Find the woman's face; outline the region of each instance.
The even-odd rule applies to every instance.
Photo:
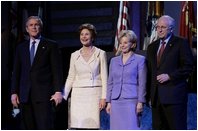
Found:
[[[88,29],[83,29],[80,34],[80,40],[83,46],[88,46],[92,45],[92,41],[93,41],[91,33]]]
[[[123,53],[127,53],[131,51],[132,46],[132,42],[130,42],[128,37],[125,36],[121,38],[120,41],[120,48],[122,52]]]

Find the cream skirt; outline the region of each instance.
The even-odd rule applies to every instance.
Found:
[[[101,87],[86,87],[88,88],[82,87],[84,88],[74,88],[72,89],[71,100],[71,117],[70,115],[71,121],[71,128],[100,128],[100,114],[99,105],[99,101],[101,97]]]

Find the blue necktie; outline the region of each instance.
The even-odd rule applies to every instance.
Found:
[[[35,43],[37,42],[33,41],[31,45],[30,54],[31,65],[32,65],[34,58],[35,47]]]

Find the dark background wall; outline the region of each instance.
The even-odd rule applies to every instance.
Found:
[[[117,21],[119,10],[119,1],[99,1],[95,2],[87,1],[51,1],[35,1],[7,2],[3,1],[5,2],[1,2],[1,24],[2,28],[7,28],[11,25],[10,20],[13,19],[18,21],[17,25],[18,31],[25,33],[23,25],[26,18],[31,15],[40,15],[44,23],[44,29],[43,34],[46,36],[56,40],[60,43],[61,46],[71,47],[75,47],[80,46],[78,38],[78,28],[80,24],[89,22],[95,25],[98,31],[98,37],[96,45],[101,46],[112,46],[114,42],[114,38],[116,29]],[[146,19],[147,7],[148,1],[130,1],[130,13],[131,29],[135,31],[138,36],[139,40],[139,48],[141,51],[143,41],[145,21]],[[178,35],[179,29],[180,16],[182,8],[181,1],[164,1],[164,13],[173,17],[176,21],[175,35]],[[197,16],[197,3],[195,0],[194,4],[195,16]],[[16,14],[16,18],[12,18],[14,13]],[[13,9],[12,17],[10,11],[10,10]],[[38,12],[40,8],[40,13]]]
[[[81,46],[79,39],[78,28],[81,24],[86,23],[91,23],[95,25],[98,33],[96,42],[96,46],[101,48],[108,52],[113,52],[114,41],[117,27],[117,22],[119,10],[119,1],[99,1],[95,2],[87,1],[22,1],[18,2],[14,1],[9,2],[3,1],[5,2],[1,2],[1,29],[5,36],[6,35],[13,36],[14,42],[9,42],[9,44],[4,44],[2,50],[3,48],[3,55],[6,62],[2,66],[4,75],[2,77],[9,77],[7,72],[8,68],[12,66],[12,59],[6,59],[8,57],[12,58],[12,53],[18,43],[27,37],[23,37],[26,35],[25,28],[24,29],[25,19],[29,16],[34,15],[38,15],[42,18],[44,25],[43,32],[43,36],[56,40],[60,46],[60,48],[64,50],[68,50],[66,54],[63,50],[63,55],[67,55],[75,50],[80,48]],[[130,23],[131,27],[129,29],[134,30],[138,37],[138,46],[137,50],[142,50],[144,41],[147,9],[148,1],[130,1]],[[182,8],[181,1],[164,1],[164,14],[172,16],[176,21],[175,35],[178,35],[180,22],[180,17]],[[194,1],[194,9],[196,19],[197,21],[197,3],[198,2]],[[7,43],[6,39],[3,43]],[[12,34],[8,32],[11,30]],[[7,30],[7,34],[5,33]],[[9,64],[9,66],[6,65]]]

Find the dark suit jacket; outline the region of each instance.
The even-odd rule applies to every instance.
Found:
[[[149,68],[148,73],[150,80],[148,80],[149,86],[150,95],[151,99],[151,103],[153,103],[155,94],[158,92],[159,100],[160,98],[161,103],[166,104],[175,104],[187,102],[187,81],[186,81],[192,71],[193,67],[193,58],[192,53],[188,44],[188,42],[181,38],[172,35],[167,44],[163,54],[161,58],[160,64],[157,68],[157,53],[160,42],[160,40],[158,40],[149,45],[147,52],[148,68]],[[158,83],[157,80],[157,75],[161,74],[163,73],[167,74],[170,76],[170,80],[162,84]]]
[[[32,66],[31,67],[30,60],[29,41],[27,41],[19,45],[16,50],[16,54],[14,64],[11,92],[13,94],[15,93],[19,95],[20,102],[25,103],[23,102],[27,102],[30,97],[32,101],[38,102],[43,101],[49,101],[51,97],[54,93],[58,91],[61,92],[62,84],[62,69],[60,53],[58,50],[58,47],[56,43],[50,40],[43,38],[41,38],[40,42],[37,49]]]

